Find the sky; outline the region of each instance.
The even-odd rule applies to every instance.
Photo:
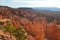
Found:
[[[56,7],[60,8],[60,0],[0,0],[0,5],[3,6],[7,6],[15,8],[20,7]]]

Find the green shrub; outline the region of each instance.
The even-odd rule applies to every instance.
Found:
[[[11,35],[14,35],[16,38],[16,40],[25,40],[26,38],[25,32],[26,33],[23,29],[22,26],[20,26],[17,28],[14,27],[11,22],[7,22],[7,24],[5,26],[1,27],[0,28],[1,29],[5,32],[9,32],[11,37]]]

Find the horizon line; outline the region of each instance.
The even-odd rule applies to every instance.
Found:
[[[28,8],[38,8],[42,6],[37,7],[39,6],[31,6],[33,7],[29,6],[25,6],[13,7],[4,5],[0,5],[0,6],[4,6],[14,8],[23,8],[21,7],[25,8],[23,7]],[[44,6],[47,8],[60,8],[60,7],[48,7]]]

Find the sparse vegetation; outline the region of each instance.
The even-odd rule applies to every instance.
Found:
[[[6,25],[0,27],[0,29],[4,31],[5,32],[9,32],[10,34],[10,38],[12,38],[12,35],[16,37],[16,40],[25,40],[26,38],[25,32],[26,33],[23,29],[22,26],[20,26],[17,28],[14,27],[11,22],[6,22]]]

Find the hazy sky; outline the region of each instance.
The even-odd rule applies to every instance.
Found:
[[[60,9],[60,0],[0,0],[0,5],[13,7],[59,7]]]

